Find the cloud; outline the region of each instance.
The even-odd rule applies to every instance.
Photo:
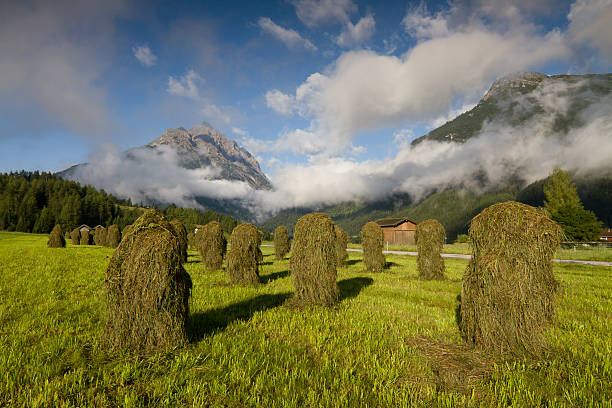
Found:
[[[267,106],[272,109],[276,112],[286,116],[293,114],[296,106],[295,98],[280,91],[275,89],[271,91],[267,91],[265,95],[266,101]]]
[[[339,22],[343,23],[349,21],[350,14],[357,11],[357,5],[351,0],[296,0],[292,2],[296,9],[296,13],[299,19],[307,26],[311,28],[315,27],[321,24]]]
[[[237,128],[238,127],[233,127],[232,130],[233,133],[239,136],[243,137],[247,137],[249,133],[249,132],[243,129]]]
[[[397,156],[384,160],[372,160],[361,162],[335,157],[304,165],[291,165],[278,169],[271,177],[276,190],[272,192],[256,192],[255,196],[261,209],[273,212],[289,207],[304,207],[317,208],[349,201],[366,201],[384,198],[396,193],[407,193],[417,200],[436,190],[459,186],[477,191],[504,184],[511,176],[518,176],[528,183],[544,178],[557,166],[583,174],[594,171],[612,171],[609,161],[612,149],[609,137],[612,132],[612,95],[595,99],[588,89],[581,91],[581,84],[567,85],[552,82],[540,87],[536,92],[517,100],[517,115],[522,115],[521,108],[532,113],[536,104],[542,111],[521,126],[511,126],[513,120],[492,122],[485,125],[478,136],[470,139],[465,144],[427,141],[414,146],[402,142],[411,136],[410,132],[398,132],[395,137],[401,146]],[[571,129],[566,133],[558,133],[552,130],[560,115],[570,115],[573,109],[568,96],[577,93],[594,102],[579,116],[583,125]]]
[[[371,38],[375,30],[375,21],[373,15],[369,14],[359,20],[357,24],[353,25],[350,21],[347,22],[341,34],[337,37],[336,42],[340,47],[352,47],[357,46]]]
[[[413,37],[419,40],[443,37],[450,34],[447,22],[449,11],[441,11],[434,15],[430,15],[428,12],[425,4],[421,3],[417,8],[408,11],[402,22],[404,29]]]
[[[18,123],[28,130],[57,129],[95,137],[106,135],[115,125],[109,112],[104,76],[111,67],[114,48],[115,20],[128,14],[129,8],[126,2],[113,0],[102,2],[89,1],[83,2],[34,0],[26,2],[4,1],[0,4],[0,115]]]
[[[152,52],[150,48],[146,44],[141,46],[137,46],[132,48],[133,53],[135,57],[143,66],[148,67],[154,66],[156,63],[158,58]]]
[[[197,82],[202,81],[202,79],[199,74],[194,71],[195,70],[190,69],[187,73],[177,79],[172,76],[169,77],[168,83],[167,92],[174,95],[181,96],[191,99],[196,100],[200,98]]]
[[[269,17],[262,17],[258,20],[258,24],[263,31],[273,36],[285,44],[290,49],[298,49],[302,48],[311,51],[316,51],[317,47],[308,40],[303,38],[293,29],[286,29],[276,24]]]
[[[577,53],[582,54],[581,48],[587,47],[598,51],[605,65],[612,63],[612,0],[578,0],[572,4],[568,17],[569,25],[568,31],[570,40],[573,44]]]
[[[519,31],[504,35],[485,29],[471,29],[440,38],[422,41],[401,57],[380,55],[372,51],[353,51],[344,53],[323,73],[312,74],[296,89],[295,98],[298,112],[303,116],[312,119],[308,131],[314,138],[313,145],[322,145],[320,154],[335,155],[351,147],[351,142],[357,133],[383,128],[411,121],[425,123],[445,114],[456,105],[460,106],[478,100],[493,80],[509,72],[524,70],[555,59],[565,57],[569,52],[560,34],[528,35]]]
[[[228,125],[231,123],[231,117],[216,105],[211,103],[205,103],[204,107],[203,107],[201,112],[205,119],[214,123],[220,121]]]

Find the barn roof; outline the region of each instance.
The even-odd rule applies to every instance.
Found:
[[[405,222],[409,222],[416,225],[417,223],[409,219],[405,218],[388,218],[384,219],[380,219],[376,221],[375,222],[381,227],[395,227]]]

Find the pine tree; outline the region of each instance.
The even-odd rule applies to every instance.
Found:
[[[593,212],[585,209],[578,195],[575,184],[572,182],[569,174],[557,167],[549,178],[549,180],[544,187],[544,191],[546,198],[544,204],[552,220],[556,221],[562,228],[568,240],[573,241],[595,241],[599,239],[602,225]]]

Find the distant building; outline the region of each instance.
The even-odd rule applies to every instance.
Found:
[[[84,231],[85,230],[89,232],[93,231],[92,230],[92,228],[85,224],[84,224],[78,227],[79,232],[80,231]]]
[[[601,235],[600,241],[612,242],[612,229],[609,228],[607,229],[602,230]]]
[[[415,234],[417,223],[406,218],[390,218],[386,219],[382,219],[375,221],[383,231],[385,244],[396,245],[411,245],[415,243]]]

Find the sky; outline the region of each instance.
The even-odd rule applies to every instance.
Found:
[[[264,171],[288,201],[297,205],[311,199],[297,199],[327,192],[333,201],[360,196],[358,192],[344,191],[347,183],[370,183],[386,164],[416,153],[407,146],[410,141],[475,105],[496,78],[518,71],[533,70],[548,74],[606,73],[612,71],[612,0],[552,0],[532,1],[474,0],[441,2],[325,0],[228,1],[68,1],[23,0],[0,2],[0,171],[27,170],[59,171],[73,164],[92,160],[103,152],[118,151],[148,143],[170,128],[193,127],[204,120],[255,155]],[[360,170],[366,181],[343,176]],[[294,191],[296,176],[304,186],[304,191]]]

